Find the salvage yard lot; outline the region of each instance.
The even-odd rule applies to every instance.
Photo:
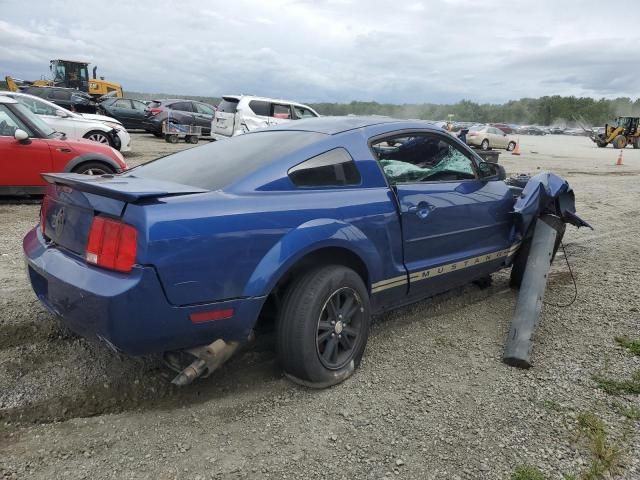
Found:
[[[25,276],[21,250],[21,237],[38,221],[38,205],[0,202],[0,472],[7,478],[181,478],[377,478],[508,479],[518,466],[536,466],[551,480],[585,473],[597,458],[584,435],[579,435],[580,422],[592,414],[603,421],[610,444],[621,448],[611,463],[619,478],[640,478],[640,423],[623,415],[640,407],[638,395],[611,395],[599,388],[595,378],[624,381],[640,368],[640,356],[631,355],[613,339],[621,335],[637,336],[640,331],[640,182],[640,150],[625,149],[623,166],[614,166],[619,151],[597,148],[588,138],[549,135],[545,137],[521,136],[521,157],[503,153],[500,160],[510,174],[551,170],[566,177],[577,194],[577,213],[594,226],[595,232],[568,227],[564,243],[578,283],[578,300],[568,308],[557,307],[572,300],[573,286],[561,254],[551,272],[542,319],[535,337],[532,370],[515,370],[501,363],[502,350],[517,297],[508,287],[508,271],[495,275],[493,285],[483,291],[472,285],[376,319],[360,370],[345,383],[324,391],[309,390],[287,382],[276,365],[272,335],[268,332],[211,377],[179,390],[169,384],[164,369],[153,359],[136,360],[119,356],[61,330],[34,297]],[[133,134],[133,155],[126,158],[132,166],[191,145],[172,145],[148,135]]]

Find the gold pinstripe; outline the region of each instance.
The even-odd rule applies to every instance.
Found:
[[[472,267],[477,265],[502,258],[507,258],[516,252],[520,246],[520,242],[514,244],[509,248],[478,256],[472,258],[435,267],[425,270],[413,273],[409,275],[409,281],[414,282],[427,279],[466,268]],[[372,284],[372,293],[376,293],[392,288],[407,284],[407,275],[402,275],[383,280]]]

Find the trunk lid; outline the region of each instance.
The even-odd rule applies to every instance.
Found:
[[[203,189],[169,182],[138,178],[134,176],[93,176],[77,174],[44,174],[43,178],[49,183],[43,202],[41,216],[41,225],[44,229],[44,235],[53,243],[79,255],[84,256],[93,219],[96,214],[102,214],[119,219],[123,214],[127,204],[160,197],[207,192]]]
[[[232,97],[223,97],[214,116],[212,124],[212,132],[220,135],[229,136],[233,136],[235,125],[235,120],[239,99]]]

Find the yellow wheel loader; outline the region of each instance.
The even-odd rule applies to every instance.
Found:
[[[603,148],[610,144],[617,149],[621,149],[630,144],[636,149],[640,148],[640,131],[639,127],[640,117],[617,117],[615,125],[606,124],[603,133],[593,133],[589,136],[599,147]]]
[[[111,93],[118,97],[123,97],[123,91],[121,85],[117,83],[106,81],[102,76],[99,80],[96,75],[97,67],[93,66],[93,77],[89,79],[88,63],[57,59],[50,61],[50,68],[52,75],[51,80],[19,81],[9,76],[5,77],[9,90],[14,91],[18,91],[18,83],[27,85],[42,86],[51,86],[73,88],[86,92],[96,98]]]

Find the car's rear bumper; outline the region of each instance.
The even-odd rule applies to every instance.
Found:
[[[51,311],[60,317],[64,325],[74,332],[86,338],[97,338],[128,354],[137,355],[183,349],[208,344],[218,339],[243,341],[248,337],[263,305],[264,297],[247,298],[187,306],[175,306],[168,302],[154,268],[146,266],[137,266],[128,274],[117,273],[88,265],[81,258],[67,253],[60,249],[46,245],[38,226],[25,235],[23,244],[29,279],[38,299]],[[233,309],[233,316],[228,319],[196,323],[191,321],[190,314]]]
[[[142,122],[142,128],[144,128],[147,132],[160,134],[161,132],[162,134],[162,122],[158,122],[148,121],[149,120]]]

